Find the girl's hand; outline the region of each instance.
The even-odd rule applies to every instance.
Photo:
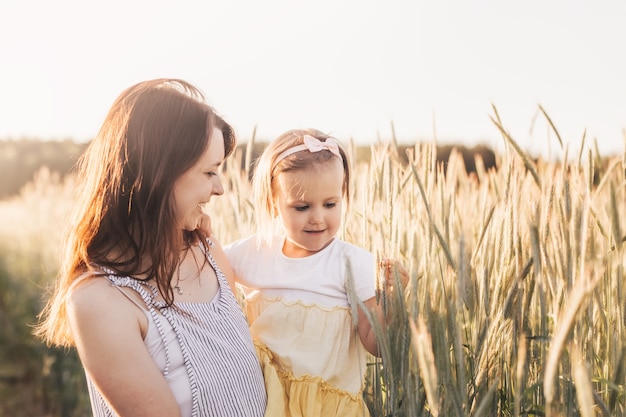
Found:
[[[385,279],[385,284],[387,289],[393,289],[396,283],[396,275],[398,276],[402,289],[406,288],[409,279],[409,275],[407,269],[398,261],[389,259],[385,259],[381,261],[381,268],[383,268]]]

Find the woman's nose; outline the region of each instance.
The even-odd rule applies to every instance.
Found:
[[[221,195],[224,193],[224,189],[219,176],[216,175],[214,181],[213,190],[213,194],[217,195]]]

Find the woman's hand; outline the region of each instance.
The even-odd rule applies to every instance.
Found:
[[[211,219],[209,215],[205,213],[204,212],[198,223],[197,230],[198,230],[207,237],[211,237],[212,235],[211,224]]]

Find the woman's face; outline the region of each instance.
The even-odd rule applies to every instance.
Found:
[[[212,195],[222,195],[224,191],[218,172],[225,155],[223,134],[220,129],[214,128],[209,139],[209,145],[199,160],[174,183],[174,194],[177,220],[182,230],[193,231],[198,227],[203,213],[203,205],[209,202]]]

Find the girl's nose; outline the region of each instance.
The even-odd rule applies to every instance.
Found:
[[[317,209],[311,210],[311,214],[309,219],[309,223],[312,224],[318,224],[323,223],[324,219],[323,215],[321,210]]]

